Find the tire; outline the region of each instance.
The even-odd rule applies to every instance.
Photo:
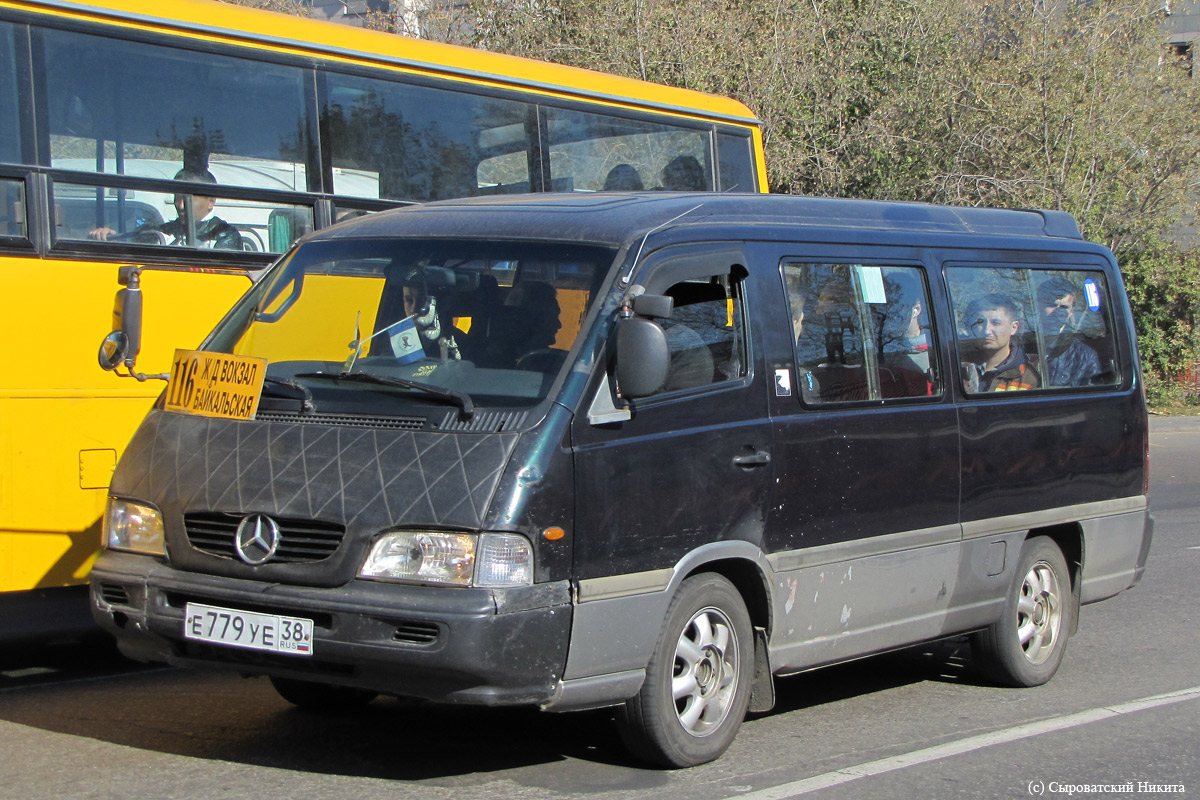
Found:
[[[356,711],[371,702],[378,694],[366,690],[271,676],[270,680],[277,693],[284,699],[303,710],[321,714],[336,714]]]
[[[1075,610],[1072,595],[1070,573],[1065,559],[1057,545],[1047,537],[1034,537],[1027,540],[1022,548],[1013,585],[1009,591],[1002,617],[988,628],[973,635],[971,642],[973,659],[980,671],[999,684],[1020,687],[1031,687],[1046,683],[1056,672],[1064,656]]]
[[[661,635],[648,666],[646,678],[639,693],[618,710],[617,721],[622,740],[634,756],[649,763],[672,768],[692,766],[717,759],[731,744],[747,711],[750,696],[754,655],[751,622],[742,597],[728,580],[716,574],[706,573],[685,580],[668,608]]]

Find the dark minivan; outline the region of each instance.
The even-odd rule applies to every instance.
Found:
[[[197,352],[180,356],[170,387],[137,432],[112,479],[104,551],[91,575],[94,612],[131,658],[268,675],[282,696],[304,708],[348,707],[382,693],[453,703],[530,705],[557,712],[617,705],[620,733],[636,755],[653,763],[684,767],[717,758],[730,744],[747,711],[771,708],[774,677],[968,632],[977,667],[999,683],[1029,687],[1051,679],[1076,628],[1078,606],[1113,596],[1140,580],[1149,547],[1147,415],[1128,304],[1112,254],[1084,240],[1068,214],[778,196],[649,194],[491,198],[431,204],[361,218],[313,235],[280,260],[227,315]]]

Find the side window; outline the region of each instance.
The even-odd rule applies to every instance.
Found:
[[[46,93],[51,165],[57,169],[96,175],[78,182],[55,181],[52,224],[58,240],[103,241],[230,250],[281,252],[312,226],[312,210],[284,204],[238,200],[222,193],[225,186],[275,191],[309,189],[305,162],[308,146],[304,70],[293,67],[98,36],[48,29],[41,31],[45,43]],[[147,180],[142,184],[107,182],[106,174]],[[193,184],[172,192],[167,180]],[[194,184],[212,186],[201,193]]]
[[[24,198],[24,184],[20,181],[0,179],[0,196],[3,200],[3,206],[0,210],[0,236],[9,237],[26,237],[26,220]]]
[[[489,194],[530,191],[529,158],[531,105],[522,102],[364,77],[329,74],[322,121],[329,131],[334,171],[333,191],[339,195],[421,202]]]
[[[739,378],[746,374],[745,340],[740,283],[724,276],[703,280],[691,280],[675,284],[665,292],[674,302],[671,318],[659,321],[665,333],[670,353],[670,371],[661,392],[691,389]]]
[[[19,124],[21,117],[17,89],[17,62],[14,44],[14,26],[0,22],[0,114],[6,122],[0,126],[0,162],[13,163],[21,163]]]
[[[797,376],[802,398],[807,405],[936,396],[942,391],[932,332],[929,297],[923,271],[918,268],[853,264],[784,263],[783,274],[789,302],[796,354]]]
[[[50,127],[51,164],[60,169],[171,180],[180,171],[211,172],[217,184],[247,187],[307,191],[304,161],[308,148],[303,71],[298,68],[65,31],[45,30],[46,89]]]
[[[718,132],[717,139],[719,192],[756,192],[757,183],[753,160],[752,142],[751,137]]]
[[[993,267],[989,268],[952,268],[947,271],[958,331],[958,345],[964,391],[969,394],[1034,389],[1114,385],[1120,376],[1111,337],[1112,323],[1107,283],[1100,271]]]
[[[634,190],[711,191],[713,187],[711,156],[711,131],[669,126],[638,120],[546,107],[544,111],[548,136],[552,189],[556,191],[625,191]]]

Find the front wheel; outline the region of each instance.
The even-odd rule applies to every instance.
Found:
[[[618,725],[625,744],[636,757],[666,767],[688,767],[717,759],[732,744],[749,704],[753,662],[752,626],[742,597],[728,580],[719,575],[708,573],[686,579],[670,604],[660,639],[647,669],[646,679],[639,694],[625,703],[618,712]]]
[[[1010,590],[1001,619],[973,636],[971,642],[973,658],[978,668],[990,678],[1004,685],[1027,687],[1044,684],[1055,674],[1064,656],[1074,610],[1068,566],[1058,546],[1047,537],[1034,537],[1027,540],[1022,548],[1014,585]]]

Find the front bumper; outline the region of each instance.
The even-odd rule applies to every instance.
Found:
[[[566,581],[513,589],[416,586],[357,580],[333,590],[263,583],[179,571],[151,557],[109,551],[103,554],[91,573],[92,613],[99,624],[115,636],[123,653],[136,660],[165,662],[173,665],[225,667],[249,674],[261,674],[356,687],[384,693],[444,702],[489,705],[541,704],[553,698],[565,664],[571,623],[570,591]],[[189,601],[241,610],[313,619],[313,656],[286,655],[189,640],[184,637],[184,610]]]

